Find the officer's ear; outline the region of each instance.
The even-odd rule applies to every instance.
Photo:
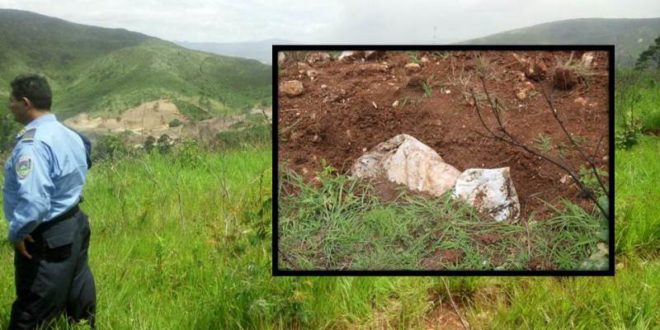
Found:
[[[22,97],[20,101],[24,103],[25,108],[31,108],[33,105],[31,101],[26,97]]]

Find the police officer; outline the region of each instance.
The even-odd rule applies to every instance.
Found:
[[[33,329],[40,326],[45,326],[64,311],[71,322],[87,319],[93,329],[96,300],[94,279],[88,265],[88,250],[90,234],[88,218],[78,207],[87,171],[90,166],[88,140],[62,125],[50,111],[52,96],[51,90],[45,78],[37,75],[21,75],[11,82],[10,110],[17,121],[25,126],[17,138],[17,143],[10,157],[5,164],[3,195],[4,214],[9,222],[9,240],[15,247],[15,281],[17,297],[12,307],[9,329]]]

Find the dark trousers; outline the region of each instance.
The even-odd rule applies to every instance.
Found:
[[[94,279],[88,264],[88,252],[90,233],[88,217],[76,208],[76,211],[63,218],[43,223],[31,233],[35,243],[26,242],[28,251],[32,256],[31,260],[17,253],[15,255],[15,280],[17,300],[13,303],[9,329],[32,329],[42,326],[46,326],[64,311],[71,323],[85,319],[89,321],[91,328],[95,328],[94,321],[96,302],[96,293]]]

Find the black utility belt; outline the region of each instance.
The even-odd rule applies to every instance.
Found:
[[[44,222],[37,226],[37,228],[30,234],[33,236],[38,235],[46,230],[51,227],[60,222],[73,218],[80,210],[78,203],[71,208],[63,213],[50,220]]]

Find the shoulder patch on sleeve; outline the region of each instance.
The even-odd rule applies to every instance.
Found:
[[[28,176],[31,171],[33,167],[33,161],[30,155],[22,155],[18,160],[15,167],[16,173],[19,179],[24,179]]]

